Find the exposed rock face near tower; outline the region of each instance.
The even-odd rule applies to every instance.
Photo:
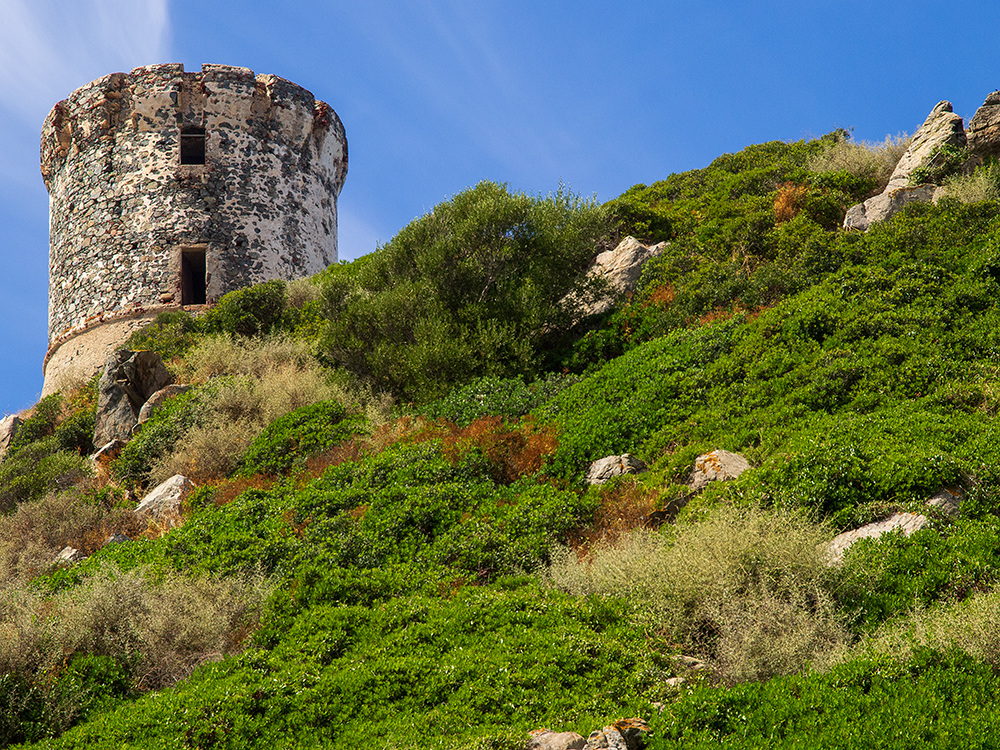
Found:
[[[49,351],[45,363],[45,392],[52,392],[64,375],[88,376],[100,368],[108,350],[161,311],[215,302],[225,292],[272,279],[293,279],[319,271],[337,260],[337,200],[347,172],[347,146],[343,125],[335,112],[305,89],[279,77],[230,66],[203,65],[200,72],[186,73],[181,64],[164,64],[108,75],[80,88],[53,108],[42,127],[41,169],[50,197]]]

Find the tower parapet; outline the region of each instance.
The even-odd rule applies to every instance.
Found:
[[[46,390],[51,391],[56,374],[94,369],[84,358],[103,363],[109,339],[122,338],[161,311],[211,303],[229,291],[272,279],[289,280],[317,272],[337,261],[337,200],[347,172],[347,145],[343,125],[334,110],[304,89],[275,75],[256,75],[247,68],[204,64],[199,72],[185,72],[181,64],[163,64],[105,76],[76,90],[49,113],[41,133],[41,171],[50,196],[49,352],[46,358]],[[115,324],[122,336],[110,330],[82,341],[94,328]],[[71,338],[75,345],[61,353]]]

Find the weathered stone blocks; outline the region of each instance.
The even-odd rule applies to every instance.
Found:
[[[343,126],[335,112],[308,91],[284,79],[233,66],[203,65],[200,72],[185,72],[181,64],[148,66],[105,76],[81,88],[51,109],[41,134],[41,171],[50,195],[50,287],[48,363],[67,339],[125,316],[150,318],[162,310],[213,302],[226,292],[271,279],[289,280],[317,272],[337,260],[337,200],[347,172],[347,146]],[[97,358],[74,355],[72,364],[103,360],[104,350]],[[103,346],[95,338],[74,345]]]

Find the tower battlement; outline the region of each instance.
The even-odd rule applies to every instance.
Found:
[[[107,75],[80,88],[51,109],[41,132],[41,172],[50,196],[49,352],[46,358],[46,390],[50,390],[54,367],[62,373],[68,361],[106,352],[108,333],[94,339],[97,352],[79,338],[93,328],[127,320],[130,331],[164,310],[212,303],[228,291],[273,279],[293,279],[314,273],[337,261],[337,200],[347,173],[347,144],[343,126],[335,111],[305,89],[275,75],[256,75],[247,68],[204,64],[199,72],[185,72],[182,64],[162,64]],[[59,352],[70,338],[75,340],[72,354]]]

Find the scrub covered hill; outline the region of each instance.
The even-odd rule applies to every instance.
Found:
[[[647,747],[903,746],[982,746],[996,727],[1000,550],[998,462],[1000,221],[995,165],[953,179],[938,204],[913,205],[864,234],[839,228],[847,207],[883,189],[900,144],[859,145],[837,132],[812,141],[760,144],[599,205],[563,192],[533,198],[482,182],[419,218],[374,254],[289,286],[273,282],[229,295],[204,318],[165,315],[129,343],[159,351],[188,392],[167,402],[109,467],[91,468],[94,383],[41,401],[0,462],[0,740],[32,747],[357,747],[523,748],[533,728],[589,733],[620,718],[648,720]],[[628,235],[669,244],[644,270],[637,292],[598,318],[568,305],[605,292],[582,274],[593,255]],[[834,535],[900,510],[929,513],[927,529],[855,544],[839,567],[826,564],[825,545]],[[139,523],[130,510],[143,491],[177,472],[197,482],[178,519]],[[753,469],[692,498],[687,483],[696,456],[719,447],[746,455]],[[626,451],[644,459],[651,471],[588,488],[581,480],[591,460]],[[958,517],[933,514],[923,502],[944,487],[963,497]],[[54,555],[68,544],[90,555],[71,567],[52,567]],[[674,520],[651,530],[646,517],[684,504]],[[116,531],[132,541],[101,546]]]

